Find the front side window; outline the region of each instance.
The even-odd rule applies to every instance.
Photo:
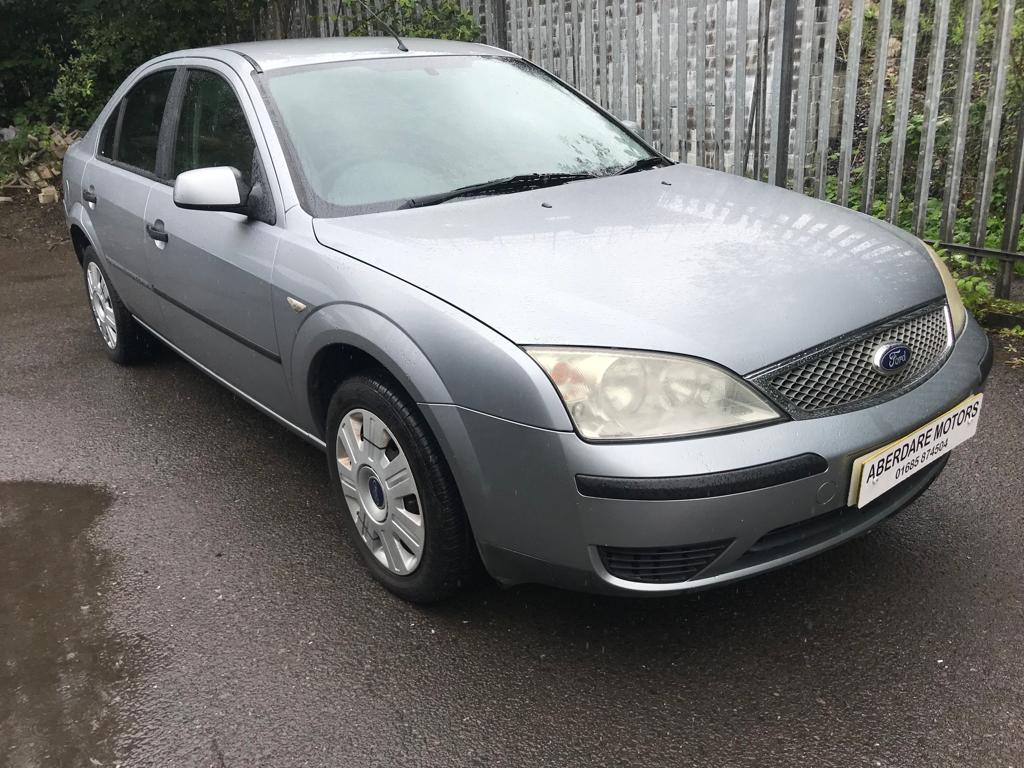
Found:
[[[291,161],[312,214],[322,216],[395,209],[413,199],[499,179],[528,174],[606,174],[653,156],[641,142],[561,84],[526,62],[502,57],[472,56],[409,56],[286,69],[267,75],[267,89],[291,147]]]
[[[243,111],[233,90],[227,81],[218,74],[204,70],[189,70],[174,145],[172,176],[198,168],[217,166],[230,166],[239,170],[247,184],[251,184],[255,145]]]
[[[123,101],[120,133],[114,159],[119,162],[152,174],[156,172],[157,154],[160,129],[168,94],[175,70],[167,69],[145,77],[130,90]]]

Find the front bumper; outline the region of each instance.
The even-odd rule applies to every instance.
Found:
[[[668,593],[700,589],[757,574],[815,554],[859,534],[914,500],[939,473],[946,462],[936,462],[863,509],[846,508],[853,459],[910,431],[981,388],[992,362],[988,338],[972,318],[942,368],[915,389],[880,405],[835,416],[788,422],[741,432],[697,438],[642,443],[596,444],[584,442],[574,433],[535,428],[450,405],[422,405],[455,474],[485,565],[494,577],[505,583],[539,582],[576,589],[607,592]],[[681,568],[678,581],[640,581],[613,575],[614,552],[674,548],[667,556],[675,563],[700,563],[694,552],[712,553],[713,559],[691,575]],[[630,485],[642,490],[650,477],[661,480],[661,492],[630,494]],[[619,492],[601,492],[601,478],[618,481],[605,486]],[[679,486],[691,487],[696,478],[697,491],[679,494]],[[713,490],[704,495],[700,475]]]

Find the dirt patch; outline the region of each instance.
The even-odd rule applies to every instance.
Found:
[[[23,190],[9,188],[5,190],[0,189],[0,194],[14,198],[11,202],[0,203],[0,244],[55,248],[62,244],[70,247],[70,240],[65,222],[62,204],[40,205],[35,194],[28,194]]]

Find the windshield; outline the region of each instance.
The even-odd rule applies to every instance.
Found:
[[[601,175],[615,172],[653,155],[643,144],[553,78],[532,65],[516,59],[481,56],[446,56],[442,57],[398,57],[288,69],[268,74],[267,85],[272,103],[285,130],[293,173],[313,216],[331,216],[394,209],[413,200],[495,180],[530,174],[572,174]]]

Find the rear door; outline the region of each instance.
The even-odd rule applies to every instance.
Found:
[[[165,108],[176,72],[173,67],[147,74],[135,83],[108,118],[102,131],[97,154],[87,163],[82,182],[82,197],[96,233],[97,249],[108,267],[108,275],[126,306],[149,325],[159,328],[162,324],[158,299],[150,288],[153,276],[152,252],[147,247],[144,225],[145,212],[150,192],[162,182],[157,172],[160,132],[165,116]]]
[[[146,247],[154,263],[154,285],[161,298],[169,339],[208,369],[286,419],[291,416],[287,380],[281,361],[271,304],[271,278],[281,231],[276,226],[233,213],[181,209],[174,205],[172,187],[158,187],[151,192],[146,211],[146,225],[151,229]],[[273,207],[270,186],[266,181],[267,155],[260,132],[254,132],[245,105],[247,97],[234,70],[214,62],[187,68],[180,96],[173,101],[169,137],[169,174],[172,178],[186,171],[204,167],[227,166],[238,168],[249,185],[260,180]]]

